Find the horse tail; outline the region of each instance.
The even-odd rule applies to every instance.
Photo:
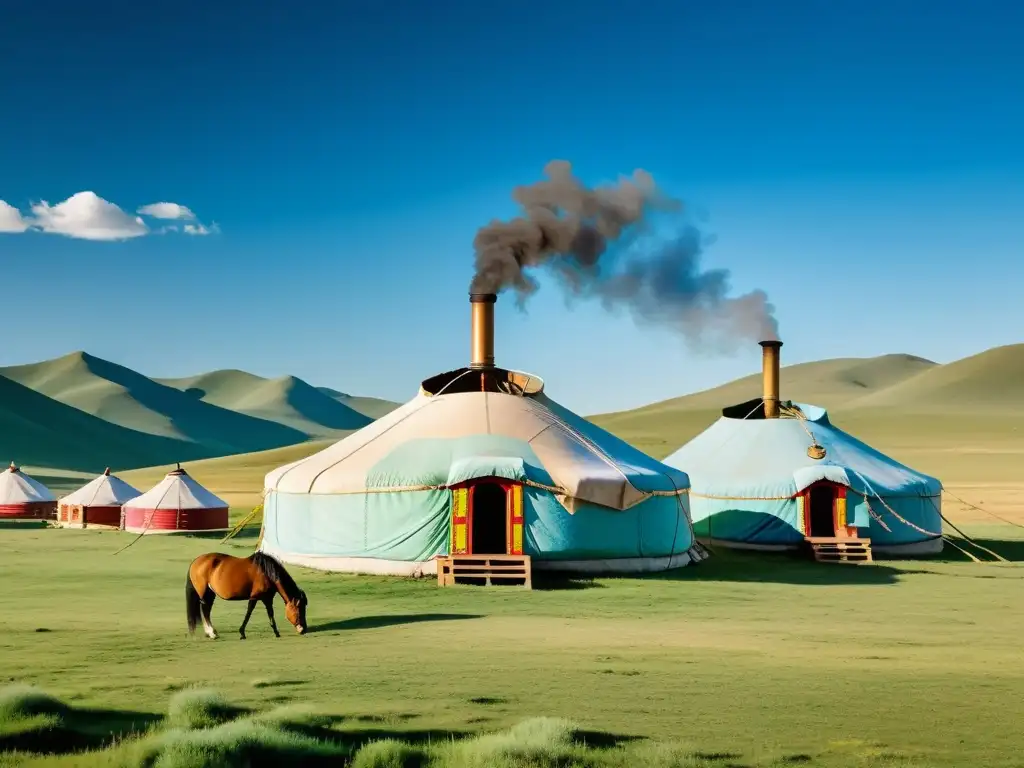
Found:
[[[187,573],[185,591],[187,620],[189,633],[193,634],[196,626],[201,619],[201,598],[198,592],[194,586],[191,577],[191,566]]]

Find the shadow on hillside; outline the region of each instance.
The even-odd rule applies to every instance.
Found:
[[[809,555],[798,553],[756,553],[716,547],[707,561],[683,568],[652,574],[646,578],[680,581],[706,581],[785,584],[819,586],[835,586],[892,585],[897,583],[900,577],[916,571],[895,568],[879,564],[821,563],[811,560]]]
[[[372,629],[427,622],[479,619],[485,616],[473,614],[432,614],[428,613],[415,615],[407,614],[366,616],[330,622],[310,627],[309,633],[313,633]]]
[[[274,448],[304,441],[307,436],[298,430],[284,425],[215,406],[193,398],[176,389],[156,382],[129,369],[102,359],[84,355],[83,362],[93,375],[122,387],[133,400],[145,408],[169,419],[172,425],[184,435],[218,453],[255,451]]]
[[[20,751],[44,755],[62,755],[106,747],[126,737],[141,734],[163,719],[160,715],[150,713],[101,709],[62,708],[61,712],[45,713],[40,716],[51,715],[51,719],[45,723],[39,721],[26,723],[37,727],[15,728],[0,733],[0,753]]]
[[[45,486],[57,496],[61,496],[63,491],[73,491],[94,478],[89,473],[82,472],[75,476],[70,476],[67,474],[56,475],[46,474],[45,472],[31,471],[31,477]]]

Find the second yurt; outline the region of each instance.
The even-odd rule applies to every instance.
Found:
[[[779,341],[765,341],[763,347],[763,397],[723,409],[721,418],[665,460],[668,465],[686,468],[691,480],[690,500],[695,535],[718,545],[750,549],[777,550],[809,545],[819,559],[868,559],[872,550],[907,555],[936,553],[942,551],[941,481],[902,464],[831,423],[825,408],[779,399]]]
[[[161,533],[219,531],[229,529],[229,505],[206,489],[179,466],[167,474],[163,480],[147,492],[130,500],[123,505],[123,529],[129,532],[150,534]]]
[[[57,521],[61,526],[80,528],[91,527],[120,528],[122,507],[127,502],[139,496],[140,491],[121,479],[111,474],[108,467],[104,473],[59,501]]]
[[[42,484],[24,473],[12,462],[7,470],[0,474],[0,519],[15,520],[51,520],[55,518],[56,508],[56,500],[50,491]]]

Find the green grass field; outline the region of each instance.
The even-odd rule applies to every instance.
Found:
[[[434,582],[332,575],[292,568],[310,598],[311,633],[273,638],[264,615],[255,612],[244,643],[235,634],[245,603],[216,603],[213,616],[222,639],[186,638],[182,595],[187,565],[196,554],[218,548],[215,539],[148,537],[115,555],[133,537],[119,533],[17,527],[0,529],[0,580],[6,585],[0,655],[5,681],[34,684],[80,709],[110,710],[100,715],[119,729],[158,722],[173,691],[192,686],[213,688],[235,705],[262,711],[297,703],[336,718],[331,737],[349,742],[387,736],[415,742],[425,737],[502,730],[534,716],[566,718],[593,732],[682,744],[679,765],[783,765],[782,760],[822,766],[900,765],[905,766],[1019,765],[1024,743],[1024,679],[1020,639],[1024,634],[1024,568],[1024,528],[974,525],[966,530],[1017,563],[972,563],[953,556],[926,562],[883,562],[870,566],[822,566],[797,560],[721,552],[704,564],[660,577],[548,583],[535,590],[463,588],[438,589]],[[254,545],[249,537],[219,548],[242,553]],[[691,762],[696,753],[732,756],[704,763]],[[94,754],[90,765],[129,753]]]

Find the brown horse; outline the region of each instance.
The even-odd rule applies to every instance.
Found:
[[[245,628],[258,601],[264,604],[275,636],[280,637],[274,617],[273,604],[275,593],[280,594],[285,603],[286,617],[301,635],[307,630],[306,615],[307,598],[279,561],[264,553],[257,552],[245,559],[218,553],[208,553],[198,557],[190,564],[185,585],[187,618],[189,633],[193,634],[197,623],[201,620],[206,634],[211,640],[218,637],[210,618],[212,606],[216,597],[228,600],[248,600],[248,608],[239,631],[241,639],[245,639]]]

